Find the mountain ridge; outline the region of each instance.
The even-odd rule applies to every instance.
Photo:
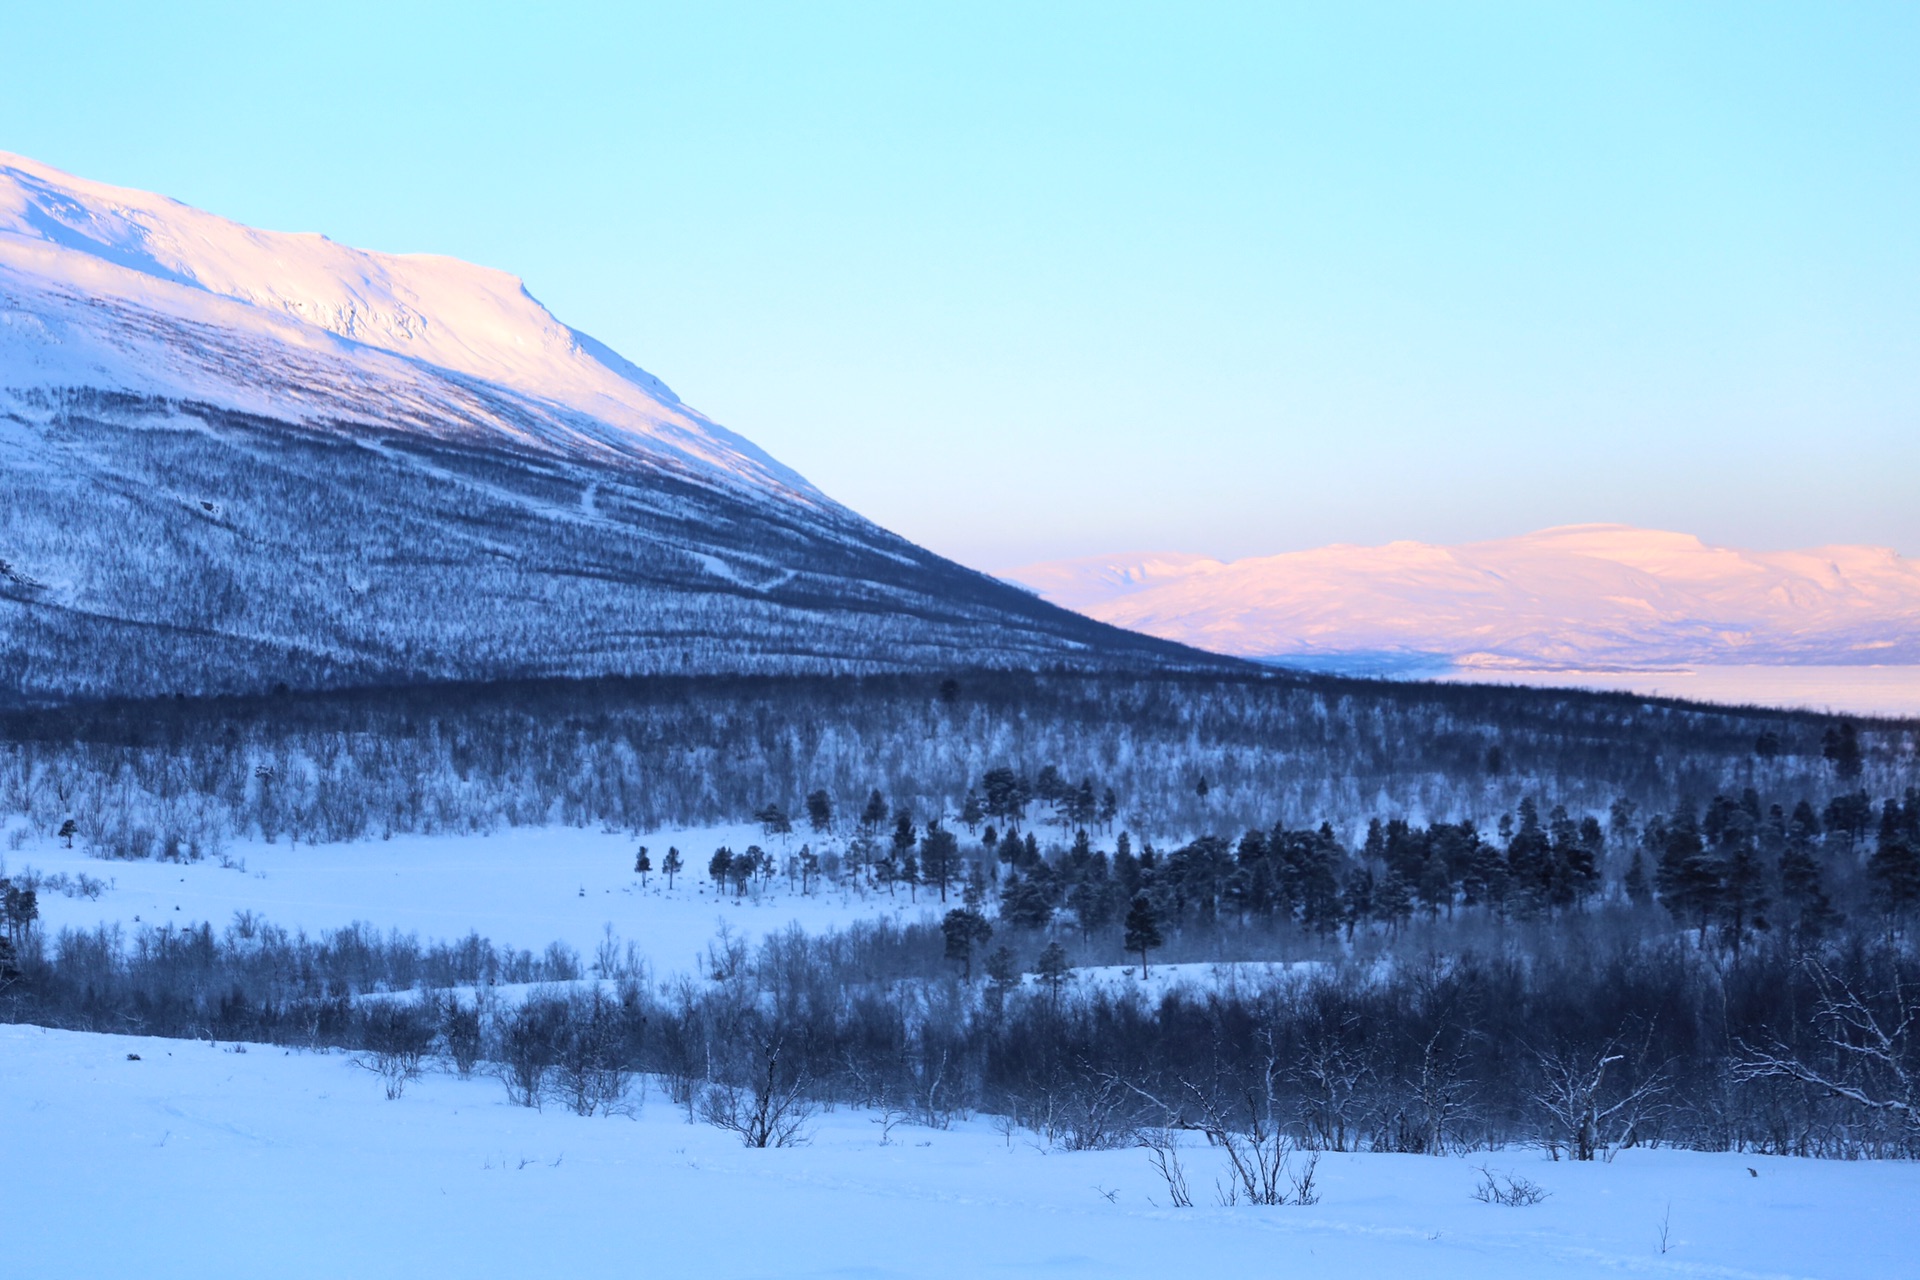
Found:
[[[455,378],[481,378],[498,389],[582,415],[610,428],[581,438],[561,428],[548,432],[541,444],[615,455],[641,441],[707,467],[715,479],[784,490],[825,502],[817,489],[748,441],[684,405],[663,381],[550,314],[515,275],[436,254],[386,254],[350,248],[317,233],[260,231],[160,196],[73,177],[28,159],[0,151],[0,307],[32,315],[39,309],[6,295],[60,293],[89,305],[104,297],[179,322],[207,324],[344,360],[375,379],[400,377],[375,351]],[[49,334],[43,315],[39,336],[91,348],[52,362],[47,374],[84,372],[113,381],[140,381],[154,394],[206,394],[210,370],[183,384],[173,352],[154,353],[124,342],[106,351],[81,317],[67,313],[61,335]],[[31,332],[0,326],[0,355],[12,373],[31,366]],[[254,406],[277,416],[299,417],[301,406],[269,401]]]
[[[0,703],[422,682],[668,674],[866,673],[985,666],[1221,665],[1223,659],[1091,621],[915,546],[828,497],[792,468],[691,408],[652,374],[547,312],[513,275],[436,256],[369,254],[309,233],[265,233],[158,196],[76,179],[25,159],[0,154],[0,562]]]
[[[1888,548],[1842,546],[1765,553],[1711,546],[1694,535],[1614,524],[1584,524],[1451,547],[1402,540],[1373,548],[1344,544],[1231,562],[1174,553],[1146,553],[1045,562],[1009,570],[1000,575],[1091,617],[1235,656],[1263,659],[1319,657],[1340,654],[1424,655],[1482,666],[1644,666],[1696,662],[1920,663],[1920,566]]]

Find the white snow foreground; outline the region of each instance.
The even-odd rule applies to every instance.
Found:
[[[815,1117],[807,1147],[752,1151],[651,1093],[632,1117],[593,1118],[510,1106],[497,1080],[429,1074],[394,1102],[347,1054],[0,1027],[0,1133],[6,1134],[0,1205],[7,1274],[25,1277],[428,1276],[968,1277],[1423,1276],[1437,1280],[1551,1276],[1888,1277],[1914,1275],[1912,1207],[1920,1193],[1920,1166],[1630,1150],[1610,1164],[1562,1165],[1520,1149],[1462,1158],[1329,1154],[1319,1164],[1320,1203],[1282,1208],[1214,1207],[1208,1194],[1216,1163],[1203,1145],[1185,1151],[1198,1208],[1171,1209],[1142,1151],[1046,1152],[977,1120],[948,1131],[895,1127],[887,1144],[873,1115],[844,1109]],[[1536,1206],[1510,1209],[1473,1200],[1479,1165],[1532,1179],[1551,1194]]]

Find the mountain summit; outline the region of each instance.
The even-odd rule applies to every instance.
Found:
[[[1552,528],[1519,537],[1450,547],[1403,541],[1375,547],[1343,546],[1228,562],[1173,553],[1098,557],[1030,565],[1002,575],[1088,616],[1226,654],[1269,659],[1438,659],[1485,668],[1644,668],[1677,663],[1920,663],[1920,566],[1883,547],[1836,546],[1804,551],[1756,552],[1709,546],[1691,535],[1602,524]]]
[[[88,182],[0,152],[0,702],[444,680],[666,673],[913,671],[965,666],[1125,665],[1218,660],[1092,622],[918,548],[843,507],[760,449],[685,405],[660,380],[552,316],[514,276],[442,257],[365,253],[315,235],[259,231],[154,195]]]
[[[661,381],[559,321],[510,274],[439,256],[380,254],[342,246],[320,235],[259,231],[163,197],[77,179],[21,157],[0,153],[0,295],[8,299],[0,330],[0,364],[6,388],[100,386],[148,395],[216,401],[300,423],[324,422],[381,399],[415,410],[414,427],[453,439],[512,444],[586,461],[646,459],[716,481],[822,501],[816,490],[756,447],[683,405]],[[459,390],[470,379],[513,396],[514,420],[472,414]]]

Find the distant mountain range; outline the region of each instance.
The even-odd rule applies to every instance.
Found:
[[[921,549],[834,502],[793,470],[681,402],[661,381],[548,313],[513,276],[446,258],[363,253],[317,235],[258,231],[157,196],[91,183],[0,152],[0,701],[563,675],[940,670],[957,666],[1219,665],[1218,659],[1096,623]]]
[[[1226,562],[1187,554],[1139,554],[1032,564],[1001,575],[1089,617],[1224,654],[1329,667],[1417,673],[1424,662],[1499,670],[1647,668],[1676,664],[1920,664],[1920,566],[1889,549],[1846,545],[1787,552],[1755,552],[1710,546],[1690,535],[1613,525],[1577,525],[1451,548],[1406,541],[1376,547],[1344,546]]]

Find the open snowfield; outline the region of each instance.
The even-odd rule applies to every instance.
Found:
[[[804,1148],[753,1152],[649,1090],[634,1115],[584,1119],[551,1105],[542,1113],[510,1105],[498,1080],[431,1074],[393,1102],[351,1055],[0,1027],[0,1276],[739,1276],[1432,1276],[1920,1277],[1920,1166],[1629,1150],[1610,1164],[1572,1165],[1523,1148],[1467,1158],[1330,1154],[1319,1165],[1320,1204],[1302,1208],[1222,1208],[1212,1202],[1217,1161],[1196,1137],[1185,1155],[1198,1208],[1173,1209],[1142,1151],[1045,1152],[1032,1134],[1003,1135],[983,1116],[947,1131],[897,1126],[887,1143],[873,1114],[844,1110],[817,1115]],[[814,931],[887,911],[909,919],[938,911],[937,901],[772,886],[742,899],[712,893],[703,869],[714,846],[760,843],[757,827],[656,832],[642,838],[655,859],[677,844],[694,870],[669,894],[657,872],[644,890],[632,872],[635,836],[566,827],[311,847],[241,842],[220,863],[105,862],[36,838],[7,855],[7,870],[112,882],[97,898],[42,890],[45,926],[231,921],[242,910],[309,933],[358,921],[439,940],[479,933],[533,951],[560,939],[590,961],[608,926],[647,955],[659,975],[692,968],[720,927],[750,939],[795,923]],[[1482,1165],[1540,1183],[1550,1198],[1526,1209],[1485,1205],[1471,1198]],[[1204,965],[1154,966],[1154,983],[1231,981],[1233,972]],[[1081,968],[1080,983],[1137,983],[1121,965]]]
[[[702,959],[722,931],[749,943],[792,925],[817,933],[873,917],[937,921],[944,908],[935,892],[847,890],[818,881],[807,894],[781,876],[741,897],[713,893],[705,863],[720,844],[738,850],[764,839],[755,825],[657,831],[641,837],[581,828],[523,828],[490,835],[398,836],[386,841],[294,846],[242,840],[225,850],[225,862],[104,861],[50,839],[37,839],[0,861],[0,871],[67,878],[68,892],[41,889],[42,924],[51,934],[68,927],[210,924],[219,932],[245,911],[271,924],[312,935],[358,922],[416,935],[424,942],[457,940],[474,931],[497,944],[540,953],[550,942],[565,942],[590,966],[611,930],[623,959],[630,943],[657,976],[704,970]],[[1146,983],[1152,996],[1181,984],[1212,986],[1271,975],[1277,966],[1263,963],[1154,963]],[[1075,985],[1138,986],[1142,979],[1116,955],[1086,955],[1068,938]],[[680,847],[690,870],[670,892],[656,870],[644,888],[631,868],[636,845],[646,843],[656,867],[668,846]],[[83,875],[106,886],[95,898],[73,891]]]
[[[495,943],[539,952],[553,941],[565,942],[590,961],[609,924],[623,943],[631,941],[660,973],[690,968],[724,923],[737,936],[754,939],[797,922],[811,932],[882,914],[914,920],[937,909],[937,894],[848,894],[817,883],[812,895],[790,890],[784,877],[744,898],[714,894],[705,872],[715,847],[767,843],[754,825],[653,832],[642,837],[577,827],[521,828],[488,835],[409,836],[347,844],[303,845],[239,841],[225,851],[227,862],[104,861],[43,838],[5,856],[6,869],[111,882],[98,899],[41,891],[40,905],[45,928],[199,923],[223,929],[239,911],[250,911],[272,924],[313,934],[359,921],[432,940],[453,940],[475,931]],[[636,845],[647,844],[656,869],[669,846],[678,846],[688,865],[671,892],[656,870],[645,889],[632,870]],[[768,846],[778,856],[785,852],[777,839]]]
[[[1920,1275],[1920,1166],[1631,1151],[1610,1164],[1568,1165],[1522,1149],[1469,1159],[1371,1155],[1323,1158],[1321,1203],[1310,1207],[1222,1209],[1211,1204],[1212,1165],[1203,1146],[1187,1153],[1199,1208],[1172,1210],[1141,1152],[1046,1153],[979,1120],[947,1132],[897,1127],[888,1146],[871,1115],[845,1110],[817,1117],[810,1146],[754,1152],[651,1094],[635,1117],[593,1118],[510,1106],[497,1080],[431,1075],[390,1103],[376,1078],[343,1055],[59,1032],[0,1026],[0,1231],[7,1274],[24,1277],[177,1276],[460,1276],[939,1277],[1420,1276],[1482,1280],[1534,1276],[1893,1277]],[[1539,1206],[1503,1209],[1471,1199],[1480,1164],[1530,1177],[1552,1194]]]

